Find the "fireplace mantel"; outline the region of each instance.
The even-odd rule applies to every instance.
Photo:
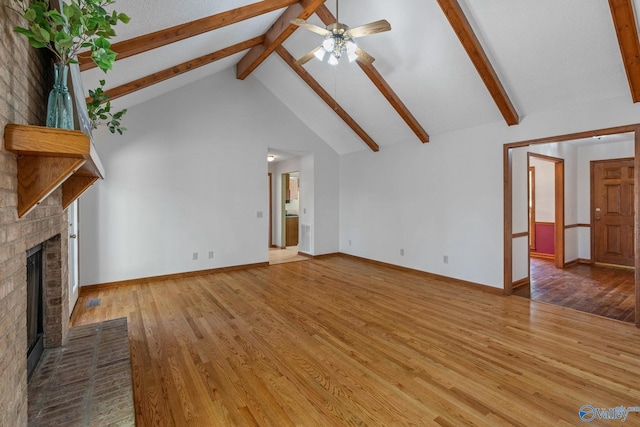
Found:
[[[18,155],[18,216],[23,217],[55,190],[62,185],[62,208],[66,208],[97,180],[104,178],[104,170],[89,137],[80,131],[27,125],[8,124],[5,128],[5,149]]]

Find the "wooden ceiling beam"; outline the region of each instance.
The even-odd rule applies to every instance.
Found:
[[[335,111],[338,116],[370,147],[373,152],[379,151],[379,146],[336,101],[329,94],[301,65],[297,64],[295,59],[282,45],[275,47],[275,52],[285,61],[330,108]]]
[[[254,38],[200,57],[138,79],[105,91],[109,96],[109,101],[116,99],[168,79],[214,62],[224,58],[251,48],[264,42],[264,34]]]
[[[426,143],[429,142],[429,136],[425,129],[420,124],[377,70],[371,63],[365,63],[359,60],[356,61],[356,62],[382,94],[411,129],[422,143]]]
[[[196,20],[113,44],[112,49],[118,53],[117,59],[119,60],[154,49],[176,42],[248,19],[296,4],[300,0],[266,0]],[[86,55],[79,58],[81,72],[96,66]]]
[[[364,63],[358,60],[357,62],[360,67],[397,112],[417,136],[421,142],[426,143],[429,141],[429,135],[385,80],[380,74],[373,64],[368,63]],[[315,12],[325,25],[329,25],[336,22],[336,18],[326,6],[322,5]]]
[[[635,16],[633,8],[632,0],[609,0],[609,4],[625,68],[632,97],[634,103],[640,102],[640,44]]]
[[[457,0],[437,0],[440,6],[483,81],[508,125],[517,125],[519,122],[519,116],[508,96],[493,67],[460,6]]]
[[[299,27],[291,23],[291,20],[298,18],[305,20],[312,15],[317,8],[323,4],[326,0],[301,0],[300,2],[289,6],[266,33],[264,43],[251,49],[237,64],[237,78],[243,80],[254,70],[279,46]]]

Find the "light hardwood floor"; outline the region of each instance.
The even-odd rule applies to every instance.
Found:
[[[631,325],[517,297],[504,297],[425,278],[417,273],[400,271],[348,257],[338,256],[239,271],[88,292],[82,296],[72,322],[76,325],[124,316],[128,317],[138,426],[211,426],[234,425],[287,426],[398,425],[559,426],[582,425],[577,411],[586,403],[595,407],[640,406],[640,330]],[[640,425],[640,413],[630,413],[625,425]],[[87,299],[99,297],[103,300],[99,307],[85,308]]]

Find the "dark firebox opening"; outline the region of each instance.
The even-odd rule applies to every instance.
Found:
[[[27,354],[27,375],[29,380],[34,371],[43,352],[44,346],[43,342],[44,328],[43,283],[43,254],[42,245],[38,245],[27,251]]]

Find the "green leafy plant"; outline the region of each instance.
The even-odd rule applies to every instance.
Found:
[[[87,103],[88,114],[91,121],[92,129],[97,129],[99,125],[106,125],[110,132],[122,135],[126,128],[121,126],[121,119],[127,111],[126,108],[113,114],[111,111],[111,105],[109,100],[109,95],[103,91],[105,80],[100,80],[100,86],[94,90],[89,90],[89,96],[90,100]]]
[[[113,51],[109,40],[116,35],[113,27],[120,23],[127,24],[130,19],[126,14],[115,11],[107,12],[106,8],[114,4],[116,0],[70,0],[69,3],[62,1],[62,14],[59,10],[50,7],[49,0],[11,0],[10,8],[22,16],[28,25],[24,27],[18,26],[14,30],[28,39],[31,46],[38,48],[46,48],[54,54],[57,62],[65,65],[77,63],[77,57],[86,53],[97,66],[105,72],[112,69],[117,53]],[[87,104],[88,115],[93,129],[105,124],[112,133],[118,132],[121,136],[126,129],[122,127],[120,121],[126,110],[112,113],[108,94],[103,91],[105,81],[101,79],[99,88],[89,91],[90,100]]]
[[[116,52],[110,49],[111,45],[109,40],[116,35],[113,27],[119,22],[126,24],[130,19],[126,14],[113,11],[108,13],[105,8],[115,3],[115,0],[72,0],[68,3],[62,2],[62,13],[55,9],[50,9],[49,0],[11,0],[12,4],[11,8],[18,13],[27,21],[28,25],[24,27],[16,26],[15,31],[25,36],[33,47],[49,49],[56,57],[56,61],[63,64],[78,63],[76,58],[83,50],[88,50],[91,58],[96,65],[105,72],[111,69],[116,58]]]

